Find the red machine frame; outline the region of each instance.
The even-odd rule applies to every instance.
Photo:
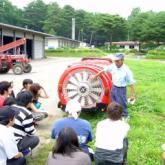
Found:
[[[74,63],[68,66],[68,67],[64,72],[61,77],[58,84],[58,92],[59,100],[58,107],[64,110],[68,99],[72,99],[70,98],[68,98],[66,91],[65,93],[65,88],[68,88],[66,84],[70,84],[69,83],[73,84],[72,82],[68,82],[78,73],[78,76],[84,73],[85,74],[84,72],[88,72],[89,75],[94,74],[92,75],[96,74],[101,71],[104,67],[112,64],[112,60],[109,58],[82,58],[80,62]],[[82,107],[84,110],[89,109],[98,109],[104,111],[106,107],[110,101],[109,98],[110,100],[109,92],[112,86],[112,78],[111,74],[104,72],[99,78],[98,83],[100,83],[102,87],[101,86],[102,91],[100,95],[98,96],[98,100],[94,100],[95,98],[93,99],[93,103],[88,105],[82,105]],[[89,78],[87,83],[88,85],[85,84],[87,82],[78,82],[83,84],[82,86],[85,86],[87,89],[90,85]],[[73,90],[75,89],[71,89],[69,90]]]

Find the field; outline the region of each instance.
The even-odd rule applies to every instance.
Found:
[[[128,137],[129,139],[128,164],[131,165],[162,165],[161,156],[161,146],[165,141],[165,89],[164,85],[165,81],[165,63],[148,61],[138,60],[127,60],[126,62],[132,70],[134,74],[136,81],[136,103],[133,105],[129,105],[129,112],[130,116],[129,123],[131,127]],[[44,165],[48,154],[51,149],[54,142],[52,141],[46,144],[43,143],[37,153],[32,156],[28,158],[28,165]],[[93,135],[95,135],[95,130],[97,122],[105,118],[107,114],[101,113],[95,114],[82,114],[81,117],[85,118],[91,122],[93,130]],[[94,150],[94,141],[89,144]],[[46,139],[50,139],[49,134],[45,135]]]

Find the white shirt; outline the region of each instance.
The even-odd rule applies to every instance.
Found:
[[[122,149],[123,147],[123,140],[126,136],[129,129],[129,125],[125,122],[120,120],[114,121],[113,121],[109,119],[104,119],[106,120],[101,121],[97,124],[96,133],[96,139],[95,146],[102,149],[111,150]]]
[[[6,165],[6,161],[7,159],[11,159],[12,158],[18,154],[18,150],[14,137],[14,135],[10,128],[7,127],[1,124],[0,125],[0,165]]]
[[[124,64],[119,68],[116,68],[118,67],[114,64],[113,64],[111,65],[110,65],[103,70],[106,72],[110,72],[112,75],[112,79],[113,85],[117,86],[118,87],[126,87],[127,85],[128,84],[132,85],[132,84],[136,83],[135,82],[133,78],[133,75],[130,69]]]

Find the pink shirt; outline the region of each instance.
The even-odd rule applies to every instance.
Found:
[[[0,109],[2,107],[4,102],[5,98],[4,96],[0,95]]]

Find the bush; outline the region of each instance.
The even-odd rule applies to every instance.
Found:
[[[56,49],[49,49],[45,51],[47,57],[48,56],[63,57],[100,57],[106,55],[106,53],[101,50],[97,48],[92,49],[90,48],[74,48],[76,49],[70,48],[60,48]]]
[[[45,51],[49,53],[64,52],[74,52],[72,53],[77,52],[75,53],[80,52],[101,52],[103,51],[97,48],[92,49],[90,48],[58,48],[56,49],[49,49]]]
[[[140,47],[143,51],[143,49],[147,50],[151,50],[156,48],[158,45],[152,42],[147,42],[149,43],[141,43]]]
[[[152,50],[148,51],[148,54],[155,55],[164,55],[165,57],[165,50],[161,50],[155,49],[156,50]]]

